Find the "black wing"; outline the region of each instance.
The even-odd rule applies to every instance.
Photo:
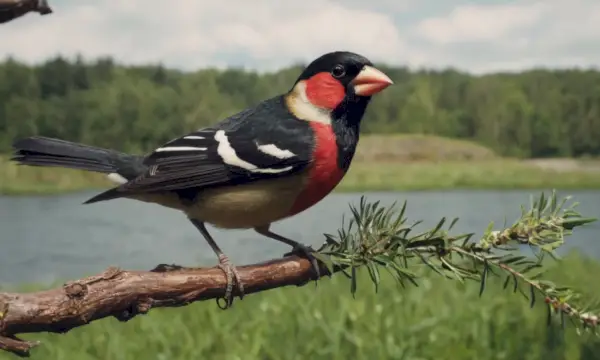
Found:
[[[308,122],[297,119],[286,108],[282,97],[277,97],[266,101],[251,109],[246,110],[222,121],[213,127],[198,130],[164,144],[146,157],[143,163],[149,168],[146,172],[118,188],[118,192],[144,192],[167,191],[214,186],[223,186],[247,183],[257,179],[272,178],[289,175],[302,170],[310,163],[314,144],[314,136]]]

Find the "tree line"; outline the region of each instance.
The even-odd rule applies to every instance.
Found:
[[[194,72],[185,72],[169,69],[159,64],[143,66],[124,66],[107,57],[87,61],[79,57],[71,60],[58,56],[33,67],[9,58],[0,63],[0,153],[10,151],[10,145],[15,138],[34,135],[43,135],[135,152],[145,152],[181,134],[213,123],[235,112],[289,89],[302,68],[300,64],[275,72],[260,73],[238,69],[204,69]],[[394,80],[396,84],[374,98],[363,123],[363,133],[419,133],[473,140],[489,147],[502,155],[525,157],[582,156],[600,154],[600,71],[579,69],[561,70],[536,69],[517,73],[500,73],[477,76],[451,69],[412,71],[404,67],[378,66]]]

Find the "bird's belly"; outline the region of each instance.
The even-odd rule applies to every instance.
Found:
[[[128,198],[155,204],[182,211],[189,217],[209,223],[217,227],[229,229],[246,229],[269,224],[293,215],[309,207],[320,200],[325,193],[315,198],[308,189],[313,189],[320,193],[326,189],[317,190],[314,185],[307,187],[306,182],[308,178],[305,171],[300,174],[283,178],[268,180],[262,180],[252,183],[240,185],[203,189],[192,204],[187,204],[174,192],[136,194],[129,195]],[[319,188],[325,184],[316,182],[316,187]]]
[[[290,211],[298,194],[304,186],[304,178],[301,174],[283,179],[271,180],[264,180],[254,183],[203,190],[199,195],[196,202],[183,210],[189,217],[201,220],[221,228],[238,229],[251,228],[268,224],[282,219],[291,215]]]

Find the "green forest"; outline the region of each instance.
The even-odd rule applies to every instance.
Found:
[[[11,143],[15,138],[39,134],[129,151],[146,151],[187,131],[213,123],[228,115],[289,89],[302,68],[300,64],[276,72],[260,73],[239,69],[202,69],[195,72],[184,72],[168,69],[159,64],[144,66],[122,66],[109,57],[90,60],[56,57],[33,67],[9,58],[0,63],[0,153],[9,152]],[[475,141],[494,150],[500,155],[516,157],[575,157],[600,155],[600,78],[600,72],[593,70],[532,70],[519,73],[502,73],[478,76],[450,69],[437,71],[427,70],[415,71],[402,67],[378,66],[395,81],[395,85],[375,97],[364,122],[363,133],[408,133],[431,134]]]

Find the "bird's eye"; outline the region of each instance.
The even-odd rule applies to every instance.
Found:
[[[342,65],[338,64],[339,65],[335,65],[333,69],[331,71],[332,76],[336,78],[340,78],[344,76],[346,72],[345,71],[344,67]]]

